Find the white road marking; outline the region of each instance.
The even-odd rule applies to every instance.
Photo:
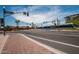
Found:
[[[0,55],[6,42],[9,36],[10,35],[7,35],[3,37],[5,38],[1,40],[3,40],[3,41],[0,47]]]
[[[28,39],[37,44],[45,48],[54,53],[59,54],[66,54],[66,53],[59,50],[51,47],[42,43],[35,40],[24,35],[25,34],[19,34],[21,35],[27,39]]]
[[[75,45],[67,43],[62,42],[49,39],[44,38],[31,35],[27,34],[30,36],[38,39],[45,40],[47,41],[56,43],[61,44],[68,46],[75,47],[75,48],[79,48],[79,46],[77,45]]]
[[[54,32],[54,35],[58,35],[67,36],[79,37],[79,35],[73,35],[69,34],[71,35],[65,34],[55,34]]]
[[[75,35],[69,34],[71,35],[67,34],[60,34],[56,33],[58,34],[51,32],[53,33],[52,34],[56,35],[68,36],[79,37],[79,35]],[[52,33],[49,33],[47,34],[51,34]],[[44,31],[43,29],[42,31]]]

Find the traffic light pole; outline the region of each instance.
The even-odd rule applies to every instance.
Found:
[[[3,34],[5,37],[5,31],[6,33],[5,28],[5,7],[3,7]]]
[[[13,12],[7,11],[5,10],[5,6],[3,6],[3,33],[4,37],[6,33],[5,24],[5,18],[6,14],[9,15],[16,14]],[[23,12],[24,16],[25,15],[29,16],[29,12],[25,13],[27,12]],[[21,13],[22,13],[22,12],[18,12]]]

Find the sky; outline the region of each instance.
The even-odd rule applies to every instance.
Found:
[[[21,12],[19,13],[18,13],[11,15],[5,17],[5,21],[6,25],[15,26],[16,26],[15,20],[20,20],[21,21],[19,25],[22,26],[27,26],[25,25],[30,26],[32,22],[36,24],[37,26],[41,26],[42,23],[42,26],[48,26],[53,25],[53,21],[55,21],[56,23],[57,18],[60,22],[60,24],[65,24],[65,20],[64,17],[75,14],[79,14],[79,6],[77,5],[6,5],[5,8],[5,10],[16,12]],[[3,6],[0,5],[0,17],[3,17],[3,11],[2,13],[3,9]],[[27,12],[28,11],[29,12],[29,16],[25,15],[24,16],[22,12]]]

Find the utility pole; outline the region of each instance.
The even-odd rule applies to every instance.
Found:
[[[57,16],[57,27],[59,31],[60,29],[60,22]]]
[[[58,18],[57,19],[57,24],[59,27],[60,23],[60,22]]]
[[[33,22],[31,24],[33,29],[35,29],[35,26]]]
[[[41,29],[43,29],[43,23],[41,23]]]

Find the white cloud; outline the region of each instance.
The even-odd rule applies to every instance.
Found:
[[[48,20],[53,17],[56,18],[54,17],[58,16],[59,10],[57,6],[57,8],[54,6],[53,6],[49,9],[51,10],[46,13],[41,12],[43,11],[36,13],[35,14],[35,9],[38,9],[42,7],[46,7],[44,6],[30,6],[32,7],[28,7],[28,8],[30,15],[31,16],[27,17],[21,14],[17,14],[13,15],[16,19],[18,19],[22,21],[26,21],[24,22],[28,21],[31,22],[31,21],[35,22],[33,21],[37,22],[37,21],[41,22],[45,20]],[[23,8],[25,9],[20,10],[20,12],[23,11],[27,11],[27,9]],[[29,19],[30,20],[25,20],[25,19]],[[54,10],[54,8],[55,8],[55,9]],[[33,13],[33,11],[34,11],[34,12]]]
[[[50,21],[58,19],[56,18],[58,17],[62,24],[63,22],[64,24],[64,18],[65,16],[77,13],[76,11],[72,12],[74,11],[68,12],[62,12],[60,7],[58,6],[30,6],[26,9],[27,8],[23,8],[23,9],[19,11],[23,12],[21,11],[27,11],[28,9],[30,16],[28,17],[22,14],[18,14],[12,15],[12,16],[21,21],[31,23],[32,22],[36,23],[40,23],[46,21]],[[34,11],[37,9],[43,8],[41,7],[45,8],[43,7],[49,7],[51,9],[49,11],[45,12],[45,13],[41,11],[40,12],[38,11]]]

